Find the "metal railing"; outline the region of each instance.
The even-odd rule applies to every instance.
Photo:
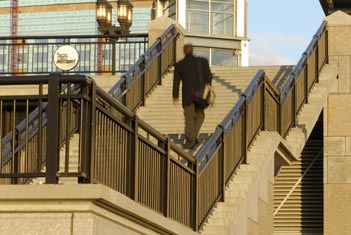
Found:
[[[175,26],[171,25],[140,58],[137,63],[133,66],[109,92],[116,97],[123,98],[124,101],[129,100],[129,97],[135,97],[136,91],[138,92],[137,96],[144,100],[146,95],[161,81],[162,75],[166,73],[169,68],[175,63],[175,42],[179,34],[176,30]],[[2,151],[2,166],[6,164],[14,155],[19,149],[15,147],[13,151],[12,146],[15,146],[14,138],[18,135],[21,136],[26,135],[33,136],[37,134],[38,126],[42,126],[45,128],[46,123],[45,114],[46,114],[47,102],[39,104],[41,105],[34,109],[29,115],[27,114],[25,119],[13,129],[17,131],[10,131],[2,140],[2,144],[4,151]],[[132,86],[136,87],[137,82],[143,86],[138,89],[133,88],[134,92],[129,91]],[[66,136],[73,133],[73,130],[66,131]],[[29,129],[24,129],[26,121],[28,123]],[[142,101],[136,101],[137,105],[141,105]],[[128,82],[129,86],[125,77],[129,77]],[[72,110],[69,107],[67,114]],[[11,119],[15,119],[14,115]],[[21,143],[16,144],[21,146]],[[66,150],[68,155],[69,150]],[[129,95],[128,99],[125,97]]]
[[[11,146],[20,146],[16,143],[24,143],[14,155],[1,167],[0,176],[2,183],[9,183],[13,184],[27,182],[33,177],[46,176],[46,183],[57,183],[58,177],[63,176],[78,177],[80,182],[100,183],[108,186],[142,204],[190,227],[197,231],[201,228],[217,202],[223,199],[225,187],[241,163],[245,163],[248,149],[260,130],[276,131],[284,137],[296,123],[296,117],[304,103],[308,102],[308,93],[318,80],[319,74],[328,57],[327,52],[327,33],[325,24],[323,24],[287,81],[279,91],[270,82],[263,71],[258,72],[238,101],[194,158],[175,145],[166,137],[138,118],[131,110],[142,103],[146,93],[132,92],[133,85],[143,80],[136,71],[130,84],[123,82],[107,94],[92,81],[81,76],[72,77],[64,76],[45,77],[25,80],[0,78],[0,85],[18,84],[39,86],[37,95],[0,96],[1,119],[0,128],[7,127],[6,133],[12,131]],[[32,146],[30,134],[31,127],[29,114],[32,107],[39,107],[47,102],[49,109],[38,117],[45,115],[47,123],[46,130],[37,130],[42,136]],[[21,141],[17,140],[16,120],[7,123],[6,112],[13,113],[22,108],[26,111],[25,138]],[[116,98],[122,100],[128,92],[139,98],[129,106],[122,105]],[[77,157],[69,152],[74,146],[78,146]],[[74,111],[74,115],[59,110],[69,108]],[[79,165],[72,170],[69,165],[75,162]],[[157,65],[158,75],[163,73],[158,69],[163,66]],[[2,144],[1,151],[5,150],[6,146]],[[144,82],[136,86],[144,87]],[[71,90],[66,87],[76,87]]]
[[[18,184],[31,182],[34,177],[45,177],[45,183],[58,183],[58,177],[78,177],[80,182],[102,183],[163,214],[191,226],[191,215],[194,210],[192,189],[196,174],[196,160],[140,119],[132,112],[96,85],[94,81],[83,76],[52,75],[32,78],[31,79],[18,77],[0,78],[0,86],[13,85],[22,86],[24,90],[33,92],[33,88],[37,87],[35,94],[9,95],[0,95],[0,105],[3,111],[7,109],[11,111],[10,124],[12,136],[10,143],[13,147],[10,153],[12,157],[3,163],[0,169],[0,180],[2,184]],[[29,121],[35,118],[29,117],[31,108],[38,107],[48,105],[44,113],[42,108],[38,116],[45,117],[46,125],[37,125],[33,128]],[[16,110],[23,109],[24,104],[26,120],[24,131],[25,135],[19,134],[16,125]],[[1,116],[0,126],[7,126],[8,119]],[[180,212],[179,203],[189,206]],[[180,184],[178,180],[183,178],[191,181]],[[75,148],[79,150],[73,155],[68,149]],[[0,147],[3,152],[8,148],[4,145]],[[79,165],[72,169],[71,164]]]
[[[328,58],[328,41],[327,36],[326,23],[323,23],[317,32],[295,68],[279,92],[266,76],[263,70],[258,71],[258,72],[230,112],[218,126],[214,132],[196,156],[198,164],[197,175],[197,184],[201,186],[197,190],[197,208],[196,221],[197,229],[201,228],[216,202],[223,199],[225,187],[230,179],[241,163],[245,163],[248,149],[260,130],[277,131],[282,137],[286,136],[290,129],[296,125],[296,116],[300,111],[304,103],[308,102],[308,96],[309,92],[318,79],[321,70]]]
[[[11,96],[3,95],[0,100],[0,106],[2,111],[0,115],[2,127],[8,130],[1,129],[0,136],[1,138],[3,133],[9,133],[1,140],[1,169],[2,177],[6,178],[6,174],[10,173],[11,183],[26,183],[29,177],[24,177],[27,175],[36,175],[36,177],[44,177],[45,175],[42,171],[43,167],[47,167],[47,160],[44,156],[50,155],[45,151],[54,152],[52,148],[46,149],[48,138],[58,139],[61,147],[70,142],[71,135],[78,130],[78,120],[76,116],[79,109],[79,103],[73,103],[69,100],[64,102],[59,106],[50,102],[51,106],[48,105],[50,95],[48,91],[49,76],[31,77],[18,77],[2,78],[3,91],[7,85],[20,85],[16,89],[20,91],[20,95]],[[64,97],[68,95],[79,95],[80,89],[76,85],[86,80],[85,77],[80,76],[71,81],[72,77],[68,76],[66,78],[67,82],[60,85],[58,92]],[[66,128],[61,128],[58,136],[47,136],[47,133],[52,133],[52,130],[48,129],[48,111],[54,107],[60,108],[60,118],[54,116],[59,122],[58,126]],[[53,75],[51,81],[55,80],[54,77],[59,75]],[[67,122],[74,119],[76,122]],[[5,180],[3,183],[9,182]]]
[[[153,44],[139,59],[131,68],[128,72],[124,74],[121,78],[109,91],[112,96],[117,99],[128,108],[133,111],[145,102],[146,97],[156,85],[161,84],[163,75],[167,73],[171,67],[176,63],[176,40],[179,35],[175,25],[171,25]]]
[[[0,37],[0,75],[17,75],[46,74],[61,71],[54,66],[53,57],[55,50],[63,45],[71,45],[77,50],[79,57],[79,64],[72,70],[68,72],[71,74],[90,74],[108,73],[113,74],[126,72],[145,51],[148,47],[148,34],[131,34],[131,35],[103,36],[32,36]]]

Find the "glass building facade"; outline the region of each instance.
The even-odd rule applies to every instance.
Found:
[[[248,65],[248,42],[246,30],[246,12],[247,4],[245,0],[129,0],[133,5],[133,23],[130,29],[132,33],[147,33],[147,23],[153,19],[163,15],[167,16],[179,22],[186,29],[185,42],[194,44],[196,54],[203,56],[209,59],[211,65],[216,66],[235,66]],[[17,34],[25,36],[52,35],[94,35],[99,34],[98,29],[98,25],[95,19],[95,8],[96,0],[25,0],[19,2],[19,12]],[[11,36],[11,0],[0,2],[0,36]],[[116,1],[109,1],[113,6],[113,24],[118,25],[116,17]],[[7,55],[0,55],[0,60],[4,60]],[[82,58],[88,58],[88,54],[83,54]],[[152,6],[156,6],[154,10],[154,14],[152,14]]]
[[[208,58],[212,66],[248,66],[248,41],[246,29],[247,21],[247,4],[246,0],[168,0],[158,0],[157,7],[162,9],[162,11],[156,9],[156,17],[162,14],[178,21],[185,29],[185,43],[193,43],[196,55]]]
[[[97,29],[98,25],[96,21],[96,12],[95,8],[96,0],[25,0],[23,1],[18,1],[19,12],[18,17],[18,28],[17,26],[18,35],[26,36],[47,35],[94,35],[99,34]],[[152,1],[131,1],[134,6],[133,11],[133,23],[130,29],[132,33],[147,33],[147,24],[151,19],[151,9]],[[11,36],[11,0],[6,1],[0,1],[0,36]],[[113,3],[113,23],[117,26],[120,24],[117,22],[116,1],[110,2]]]
[[[18,11],[17,36],[44,36],[87,35],[99,35],[98,26],[96,19],[96,0],[24,0],[18,2]],[[26,40],[23,44],[17,48],[16,60],[18,61],[17,68],[20,71],[40,72],[49,70],[46,66],[52,64],[50,55],[55,51],[46,51],[48,47],[37,48],[34,50],[29,46],[31,43],[60,44],[62,39],[35,39],[35,41]],[[131,33],[147,33],[147,24],[151,19],[151,13],[152,1],[131,1],[134,6],[133,11],[133,23],[130,29]],[[84,43],[96,43],[97,38],[78,38],[70,41],[76,48],[79,52],[80,61],[78,65],[77,69],[86,71],[95,66],[97,53],[95,48],[84,46]],[[11,36],[12,32],[11,1],[0,1],[0,36],[6,37]],[[121,59],[120,70],[127,70],[139,56],[136,52],[137,48],[130,48],[127,49],[118,47],[114,50],[121,56],[116,58]],[[9,66],[11,56],[5,46],[5,41],[0,42],[0,72],[4,73]],[[117,14],[117,1],[110,1],[113,6],[113,23],[118,27]],[[112,57],[112,49],[106,47],[102,49],[103,57],[108,58]],[[106,67],[112,67],[108,64],[105,64]]]

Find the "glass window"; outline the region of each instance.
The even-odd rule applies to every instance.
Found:
[[[46,53],[35,53],[34,55],[33,62],[36,63],[43,63],[47,64],[48,60],[48,54]]]
[[[109,60],[112,59],[112,49],[107,49],[109,48],[103,50],[103,57],[105,60]]]
[[[212,21],[211,28],[211,34],[213,35],[228,36],[232,36],[233,34],[233,16],[228,14],[214,13],[212,13],[211,16]]]
[[[81,43],[87,42],[91,42],[91,39],[87,38],[79,38],[78,37],[77,42],[83,42]]]
[[[47,66],[42,67],[40,66],[36,67],[34,67],[33,70],[33,72],[47,72]]]
[[[28,54],[26,53],[19,53],[17,56],[17,60],[19,64],[26,64],[28,61]]]
[[[6,63],[6,55],[4,54],[0,54],[0,65],[2,65]]]
[[[187,9],[190,10],[199,10],[209,12],[209,3],[208,1],[204,1],[190,0],[191,1],[187,1]]]
[[[188,31],[192,33],[203,34],[208,34],[209,30],[208,18],[209,16],[207,12],[191,11],[188,12],[187,27]]]
[[[233,14],[233,4],[229,4],[214,2],[212,2],[211,5],[211,12],[215,12],[226,13]]]
[[[211,48],[212,53],[211,60],[211,65],[228,66],[238,66],[238,59],[234,52],[234,50],[218,49]]]
[[[36,39],[36,41],[35,39],[36,43],[43,44],[48,44],[48,39]]]
[[[233,0],[219,0],[215,1],[209,0],[206,1],[190,0],[187,3],[187,31],[191,33],[209,35],[226,36],[230,37],[233,36],[234,28],[234,4]]]
[[[121,64],[120,67],[120,71],[125,71],[126,72],[134,65],[132,64]]]
[[[196,56],[203,57],[209,60],[207,61],[210,61],[210,50],[209,48],[205,48],[195,47],[194,50],[194,55]]]
[[[58,38],[57,40],[56,38],[56,43],[64,43],[65,41],[66,40],[62,38]]]
[[[163,15],[164,15],[175,20],[176,20],[176,1],[174,0],[167,0],[164,2]]]
[[[125,49],[120,51],[120,59],[123,60],[134,60],[135,54],[135,49],[133,48],[125,48]]]
[[[79,60],[82,61],[90,61],[90,51],[80,51],[79,54]]]
[[[234,54],[235,50],[225,49],[210,48],[200,47],[196,47],[195,46],[194,51],[195,56],[197,56],[207,58],[211,66],[238,66],[238,56]]]

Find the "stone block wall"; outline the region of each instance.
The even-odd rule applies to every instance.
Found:
[[[324,125],[324,235],[330,235],[339,234],[337,235],[350,234],[351,228],[351,164],[351,68],[351,16],[339,11],[327,17],[329,56],[329,63],[338,64],[339,76],[337,81],[332,89],[332,93],[330,94],[325,108]]]

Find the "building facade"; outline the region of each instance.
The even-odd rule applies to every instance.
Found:
[[[192,43],[195,47],[196,54],[208,58],[212,66],[248,66],[248,42],[246,24],[247,26],[247,0],[182,0],[178,1],[172,0],[157,0],[153,1],[149,0],[132,0],[133,7],[133,23],[131,27],[131,33],[147,33],[147,22],[162,15],[169,17],[177,21],[185,28],[186,32],[185,43]],[[18,0],[18,18],[14,25],[14,17],[11,11],[11,5],[12,1],[0,1],[0,21],[5,23],[0,25],[0,36],[8,36],[13,35],[14,27],[16,27],[16,34],[22,36],[53,35],[92,35],[99,34],[95,14],[96,0],[28,0],[24,1]],[[118,27],[116,5],[117,1],[110,1],[113,7],[113,23]]]
[[[248,53],[249,53],[247,33],[247,0],[181,0],[177,1],[173,0],[156,0],[153,8],[155,17],[165,15],[179,22],[185,28],[185,43],[190,43],[194,45],[196,54],[208,58],[212,66],[248,66]]]
[[[54,71],[47,67],[52,65],[51,56],[57,46],[67,42],[64,36],[86,35],[86,37],[79,37],[67,39],[73,44],[79,52],[80,63],[76,68],[81,71],[92,71],[93,67],[98,66],[100,71],[111,70],[112,64],[108,62],[101,65],[98,64],[102,59],[95,60],[100,54],[106,60],[112,56],[112,50],[111,46],[105,46],[99,50],[96,46],[98,39],[89,35],[100,35],[96,18],[96,0],[17,0],[17,8],[13,6],[14,1],[0,1],[0,37],[4,37],[0,40],[0,73],[6,73],[10,72],[7,68],[11,66],[13,71],[24,73],[29,72],[37,72]],[[130,29],[131,34],[147,33],[147,24],[151,19],[151,11],[152,1],[133,1],[133,23]],[[116,70],[118,72],[125,72],[139,57],[141,52],[145,51],[144,47],[141,48],[134,46],[131,49],[130,45],[127,50],[125,45],[119,44],[116,50],[116,58],[120,61]],[[34,37],[31,39],[18,39],[19,46],[15,48],[16,54],[9,50],[7,45],[13,42],[7,38],[9,36],[23,36]],[[53,45],[52,51],[37,48],[33,50],[29,49],[32,43],[49,44]],[[117,1],[111,2],[112,6],[112,24],[119,26],[117,19]],[[84,46],[85,43],[90,45]]]
[[[96,0],[18,0],[18,13],[17,34],[23,36],[52,35],[94,35],[99,34],[98,29],[98,25],[96,21]],[[151,19],[151,9],[152,1],[131,1],[133,5],[133,23],[131,27],[131,33],[146,33],[147,29],[146,25]],[[11,5],[12,1],[0,1],[0,21],[5,23],[0,24],[0,36],[7,36],[11,35],[13,27],[13,20],[11,12]],[[117,18],[116,5],[117,1],[111,2],[113,9],[112,24],[119,25]]]

